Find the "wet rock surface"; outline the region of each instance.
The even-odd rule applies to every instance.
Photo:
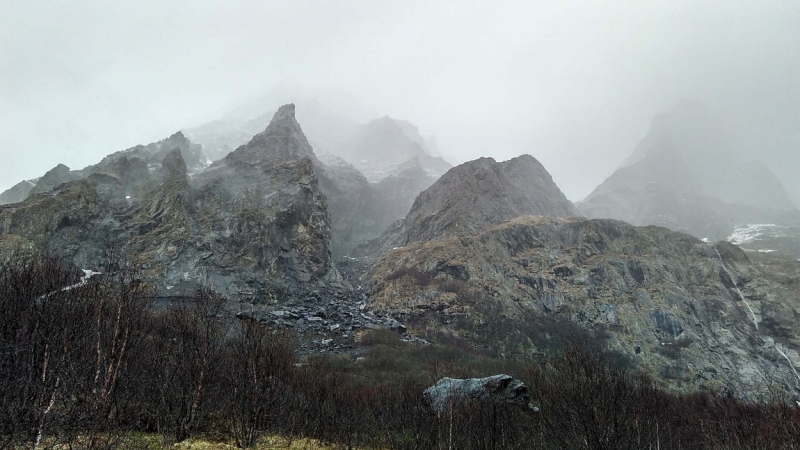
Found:
[[[428,405],[437,413],[445,413],[464,404],[477,401],[492,400],[506,405],[520,407],[529,411],[538,412],[538,408],[531,403],[531,393],[529,388],[519,380],[507,375],[496,375],[484,378],[462,379],[444,378],[440,380],[433,386],[425,390],[423,394]]]
[[[425,340],[409,333],[405,325],[385,314],[377,314],[365,309],[369,299],[362,289],[345,290],[324,288],[312,292],[302,299],[291,299],[278,305],[272,305],[243,303],[232,313],[242,320],[255,320],[273,327],[286,330],[300,337],[299,353],[303,356],[318,354],[359,354],[363,351],[356,345],[360,334],[372,330],[390,330],[399,334],[403,342],[427,344]]]
[[[691,236],[656,227],[635,227],[618,221],[522,217],[488,229],[476,235],[437,242],[416,243],[390,252],[372,268],[367,286],[371,300],[366,308],[418,327],[449,330],[480,345],[491,324],[525,321],[527,317],[561,318],[588,330],[604,330],[611,348],[624,354],[665,386],[677,390],[710,389],[755,396],[774,378],[791,393],[799,383],[792,368],[800,362],[800,336],[793,325],[800,317],[800,264],[794,259],[762,254],[751,255],[726,242],[705,243]],[[526,355],[533,343],[501,333],[492,335],[493,345],[502,342],[507,354]],[[411,325],[411,332],[422,332]]]

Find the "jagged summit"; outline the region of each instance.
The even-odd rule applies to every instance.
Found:
[[[58,164],[58,165],[44,174],[30,192],[30,195],[34,195],[49,192],[58,185],[77,179],[78,177],[71,174],[69,167],[63,164]]]
[[[171,152],[167,153],[162,161],[162,166],[161,170],[162,176],[168,177],[178,175],[187,176],[187,169],[186,164],[181,152],[180,148],[176,147]]]
[[[246,144],[238,148],[226,156],[223,161],[228,164],[239,162],[250,163],[250,164],[269,161],[274,164],[305,158],[309,158],[316,161],[316,157],[313,150],[295,117],[295,104],[288,104],[280,107],[274,115],[270,123],[264,131],[256,135]]]
[[[524,155],[499,163],[491,158],[482,158],[462,164],[450,170],[428,189],[419,195],[406,218],[407,242],[444,239],[456,235],[469,235],[477,233],[489,226],[524,215],[531,215],[555,217],[575,217],[581,215],[553,181],[551,176],[538,160],[529,155]]]

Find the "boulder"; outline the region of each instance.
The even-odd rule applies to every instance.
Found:
[[[443,378],[433,386],[425,390],[423,394],[427,403],[435,412],[440,413],[448,411],[454,405],[486,400],[493,400],[505,404],[519,406],[537,413],[538,409],[531,402],[530,389],[520,381],[508,375],[496,375],[484,378],[463,379]]]

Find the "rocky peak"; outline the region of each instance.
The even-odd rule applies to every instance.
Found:
[[[499,163],[491,158],[483,158],[465,163],[450,170],[428,189],[418,196],[405,220],[408,234],[407,241],[414,242],[445,239],[455,235],[470,235],[479,232],[488,226],[525,215],[557,217],[576,217],[581,215],[556,185],[547,171],[536,159],[528,154]]]
[[[372,291],[371,310],[426,329],[448,328],[480,347],[501,344],[505,353],[514,348],[530,356],[530,348],[505,326],[490,337],[485,337],[483,325],[509,320],[527,324],[557,316],[586,329],[607,329],[610,343],[667,386],[679,389],[723,388],[739,395],[756,394],[764,385],[764,374],[787,381],[781,385],[796,386],[794,363],[800,343],[795,320],[800,310],[795,280],[800,269],[795,259],[744,253],[738,247],[725,243],[704,243],[690,236],[658,227],[634,227],[621,221],[521,217],[490,228],[477,235],[439,242],[414,243],[392,251],[373,268],[367,288]],[[410,332],[421,332],[411,325]]]
[[[191,143],[188,138],[184,135],[182,131],[178,131],[167,138],[163,143],[164,146],[183,147],[188,147]]]
[[[187,168],[180,148],[176,147],[171,152],[167,153],[162,161],[162,165],[161,172],[162,176],[167,177],[180,176],[185,177],[187,174]]]
[[[295,117],[295,104],[287,104],[279,108],[265,130],[252,138],[250,142],[238,148],[226,156],[223,160],[228,164],[239,162],[252,164],[264,162],[275,164],[306,158],[316,161],[316,157],[313,150]]]
[[[36,184],[30,192],[30,195],[39,194],[49,192],[58,185],[71,181],[76,178],[71,175],[70,168],[63,164],[58,164],[57,166],[45,173],[42,177]]]
[[[26,199],[35,185],[37,180],[24,180],[5,191],[0,194],[0,205],[16,203],[20,202]]]

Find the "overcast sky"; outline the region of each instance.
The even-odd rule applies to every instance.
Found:
[[[528,152],[542,161],[571,200],[584,197],[620,164],[645,134],[655,113],[667,110],[683,97],[700,99],[731,123],[749,145],[766,145],[798,160],[796,141],[800,104],[800,1],[488,1],[484,2],[423,0],[303,1],[218,1],[0,0],[0,189],[39,175],[60,162],[76,169],[95,162],[108,153],[162,138],[177,130],[217,118],[236,105],[285,81],[313,88],[347,90],[376,112],[412,121],[426,134],[436,134],[441,150],[463,161],[485,155],[505,159]]]

